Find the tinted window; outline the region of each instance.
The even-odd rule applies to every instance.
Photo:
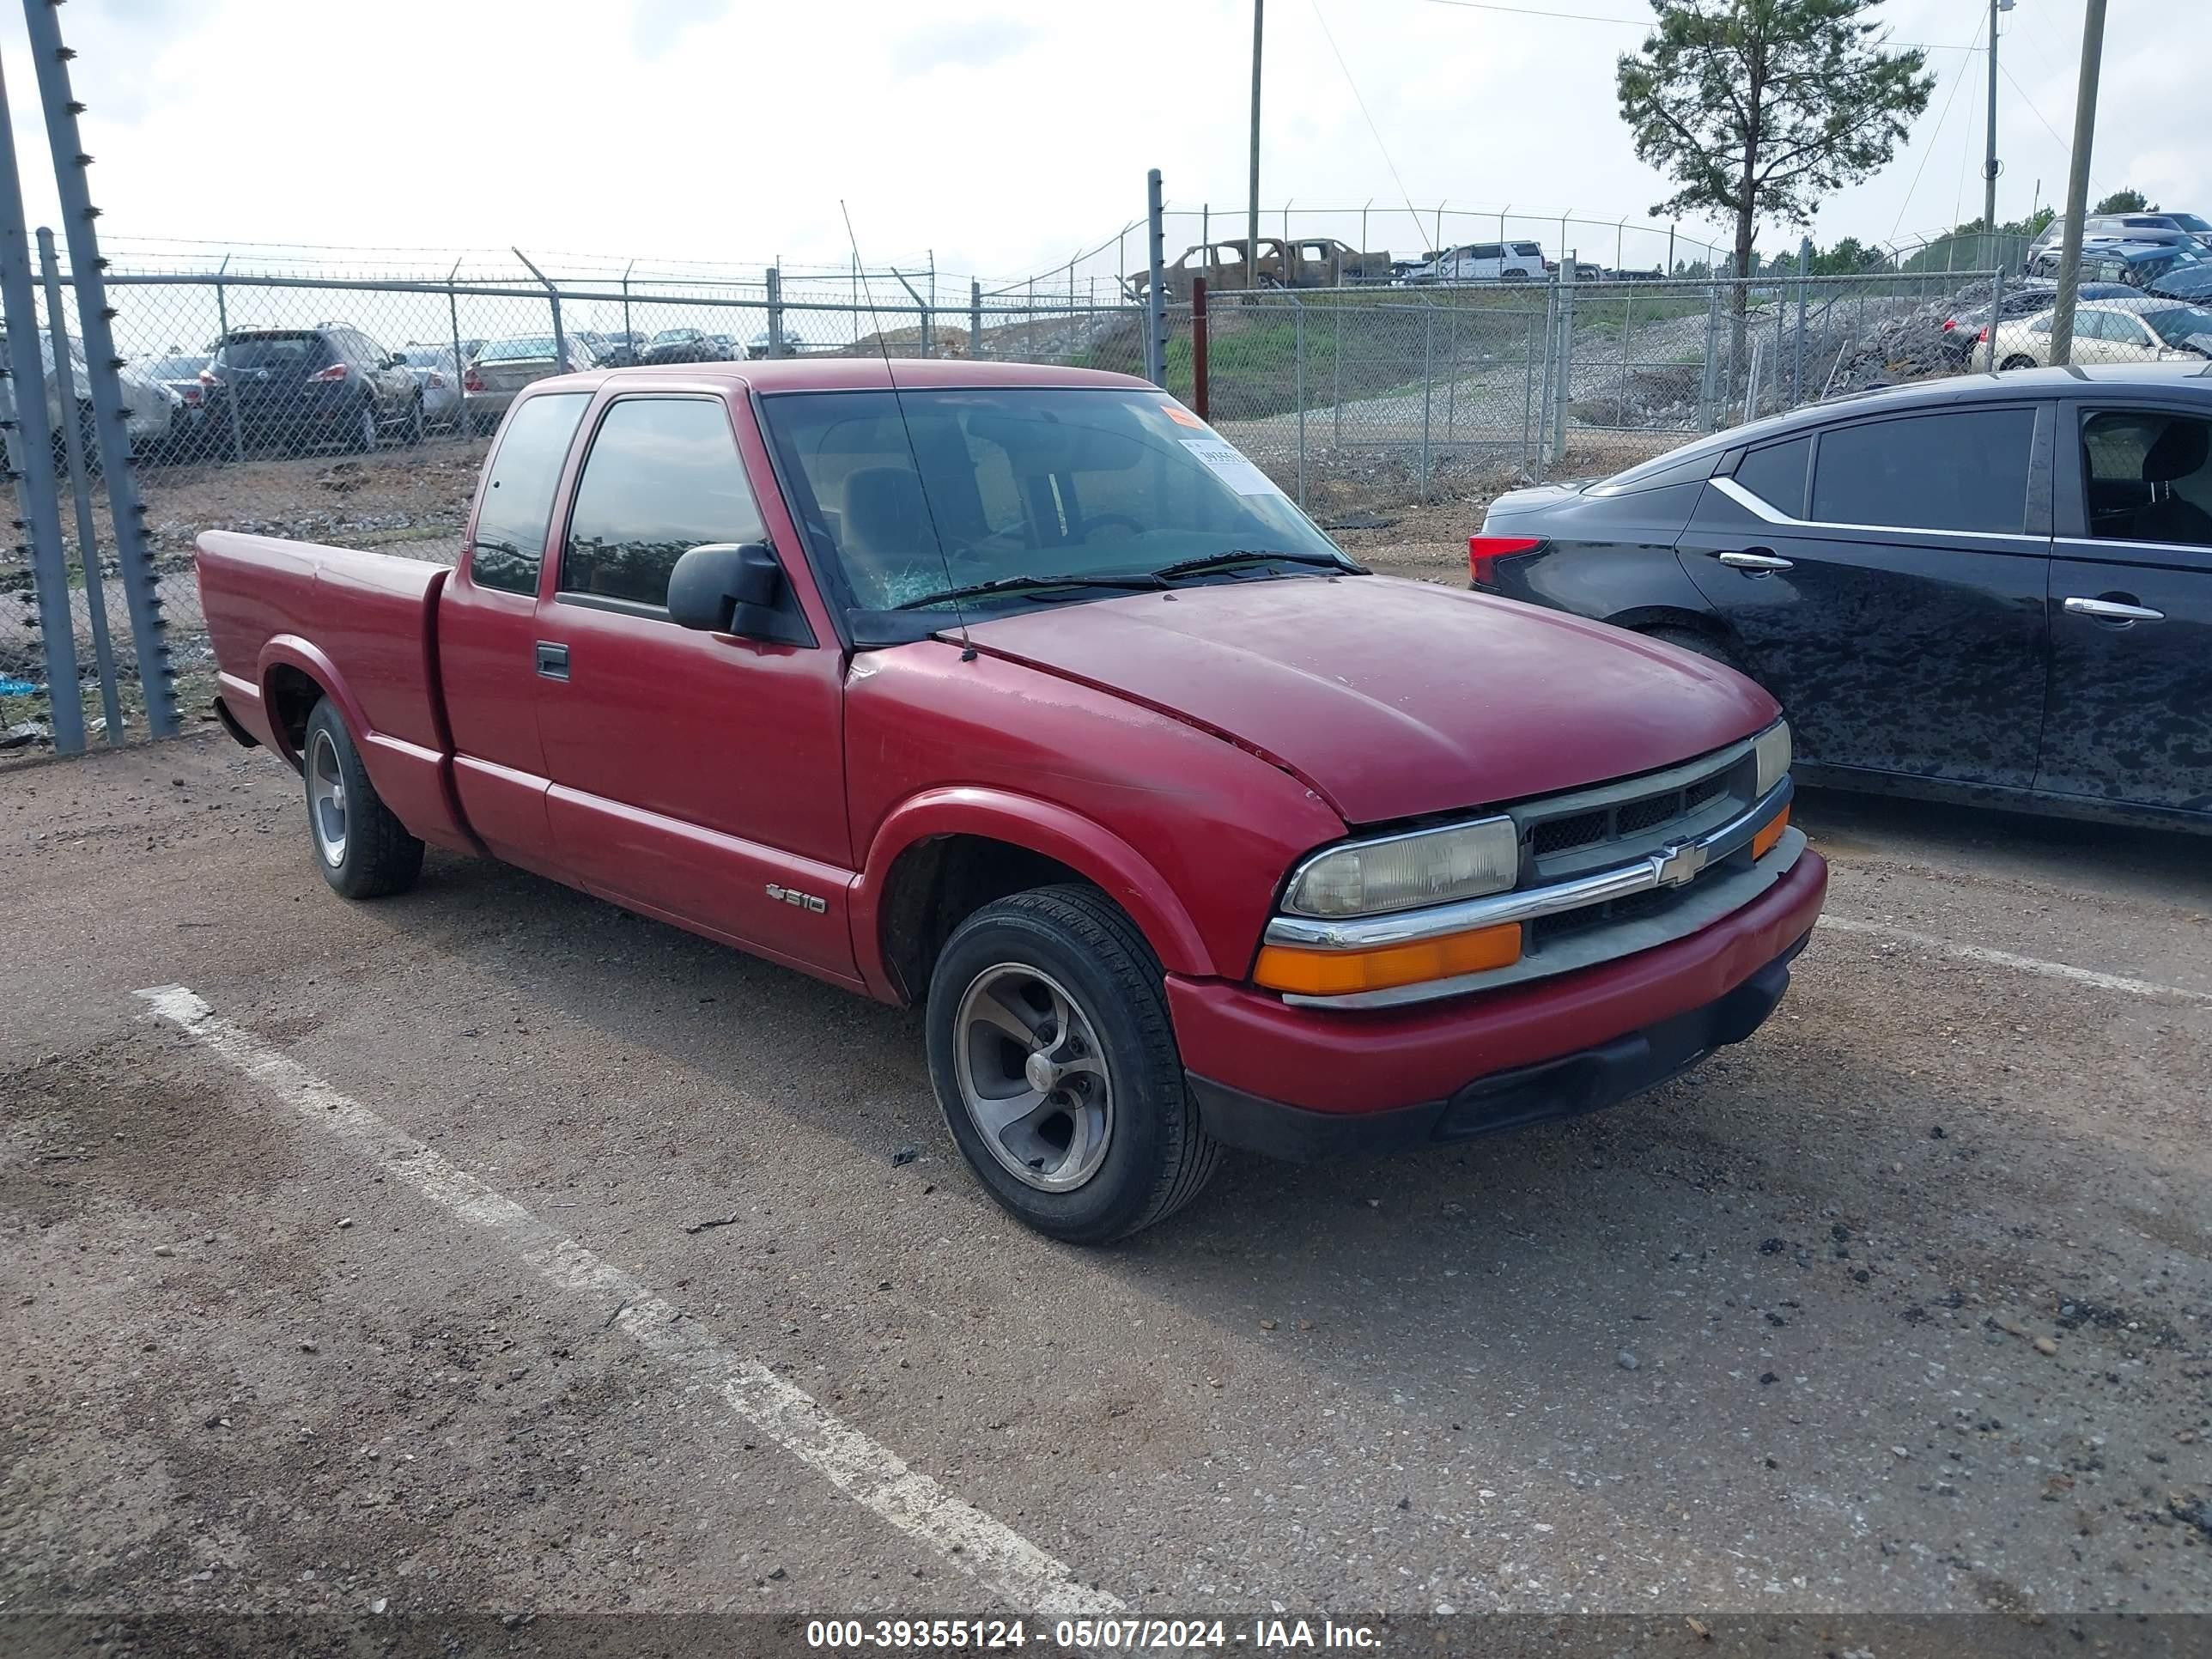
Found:
[[[1812,519],[1826,522],[1929,529],[2016,533],[2022,532],[2035,416],[2029,408],[1950,411],[1831,428],[1821,434],[1813,492]]]
[[[2212,422],[2154,411],[2100,412],[2086,420],[2083,428],[2084,465],[2090,535],[2104,538],[2212,545]]]
[[[1533,242],[1520,242],[1513,245],[1513,251],[1516,255],[1526,258],[1540,258],[1540,246]]]
[[[560,393],[526,399],[518,404],[503,426],[496,449],[489,459],[474,538],[471,571],[478,586],[520,593],[535,592],[556,487],[572,438],[588,398],[584,393]]]
[[[1808,436],[1752,451],[1739,463],[1735,477],[1738,483],[1793,519],[1803,517],[1806,477],[1811,445]]]
[[[325,360],[325,349],[320,334],[308,332],[234,337],[221,346],[216,359],[222,367],[243,369],[274,369],[295,368],[321,364]]]
[[[635,398],[614,404],[600,424],[577,486],[560,576],[560,589],[660,607],[665,604],[669,573],[682,553],[699,544],[764,540],[763,523],[743,471],[723,404],[707,399]]]
[[[1504,251],[1500,245],[1475,245],[1469,251],[1471,257],[1480,260],[1497,259],[1502,258]]]

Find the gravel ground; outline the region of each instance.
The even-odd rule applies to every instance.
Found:
[[[0,790],[0,898],[12,923],[0,976],[0,1226],[5,1226],[0,1614],[29,1652],[27,1614],[373,1620],[483,1613],[488,1649],[560,1613],[1009,1614],[1119,1604],[1153,1616],[1390,1618],[1396,1651],[1506,1651],[1462,1614],[1643,1613],[1657,1624],[1596,1626],[1590,1652],[2200,1651],[2204,1622],[2087,1626],[2092,1614],[2212,1613],[2212,884],[2197,841],[1809,796],[1802,817],[1835,866],[1832,914],[1776,1019],[1752,1042],[1615,1112],[1433,1155],[1298,1169],[1238,1158],[1184,1215],[1112,1251],[1063,1249],[1006,1222],[957,1162],[928,1093],[917,1022],[513,871],[435,854],[413,896],[351,907],[314,873],[290,775],[268,757],[205,738],[17,770]],[[141,988],[186,985],[235,1036],[232,1053],[149,1017]],[[1850,1638],[1851,1615],[1965,1613],[1972,1620]],[[803,1648],[796,1626],[754,1625],[720,1651]]]

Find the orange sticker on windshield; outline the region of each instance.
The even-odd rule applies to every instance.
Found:
[[[1178,403],[1168,402],[1160,405],[1163,410],[1175,423],[1201,431],[1207,430],[1206,423]]]

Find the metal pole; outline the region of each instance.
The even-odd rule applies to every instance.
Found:
[[[1531,465],[1531,433],[1532,402],[1537,374],[1534,356],[1534,332],[1524,325],[1524,387],[1522,423],[1519,454],[1522,465],[1526,468]]]
[[[1552,459],[1548,436],[1552,404],[1553,355],[1556,340],[1559,286],[1556,279],[1547,286],[1546,314],[1544,320],[1544,352],[1541,366],[1541,383],[1538,391],[1536,422],[1537,479],[1541,482],[1547,463]]]
[[[1992,274],[1992,301],[1989,328],[1990,367],[1994,371],[1997,362],[1997,337],[2002,319],[2004,289],[2004,271],[2000,264]]]
[[[69,81],[68,59],[52,0],[25,0],[25,16],[55,170],[94,416],[94,425],[111,511],[111,532],[122,575],[149,732],[156,737],[175,736],[180,726],[158,588],[144,540],[143,509],[133,476],[111,314],[86,175],[89,161],[76,123],[78,108]]]
[[[1150,275],[1146,291],[1146,378],[1164,389],[1166,331],[1164,286],[1164,241],[1162,174],[1157,167],[1147,173],[1147,253]]]
[[[1677,227],[1670,222],[1668,233],[1668,246],[1667,264],[1665,274],[1670,278],[1674,275],[1675,266],[1675,244]]]
[[[1262,37],[1264,0],[1254,0],[1248,211],[1247,289],[1256,289],[1259,228]]]
[[[559,295],[552,283],[515,246],[510,250],[546,290],[550,303],[558,374],[568,372],[568,363]],[[37,0],[26,0],[26,4],[37,3]]]
[[[122,741],[122,719],[107,617],[104,582],[82,442],[77,421],[65,418],[61,432],[73,497],[77,548],[85,578],[88,615],[101,696],[106,741],[112,745]],[[74,372],[69,352],[65,316],[52,232],[42,227],[36,232],[57,384],[63,410],[74,410],[77,405]]]
[[[1436,215],[1436,228],[1435,232],[1437,249],[1440,255],[1445,248],[1442,230],[1441,222],[1447,204],[1447,201],[1440,201]]]
[[[970,340],[970,357],[979,361],[984,355],[981,280],[971,279],[969,302]]]
[[[781,359],[786,356],[785,319],[781,295],[780,267],[772,265],[765,269],[764,276],[768,312],[769,355],[773,359]]]
[[[1802,402],[1808,313],[1808,280],[1813,246],[1808,236],[1801,240],[1797,264],[1796,339],[1793,359],[1791,383],[1791,402],[1793,406]]]
[[[237,397],[226,392],[224,399],[231,433],[233,460],[242,462],[245,458],[241,415]],[[227,251],[216,274],[216,285],[219,328],[219,351],[222,343],[227,343],[229,331],[227,311],[227,298],[223,278],[231,255]]]
[[[625,349],[629,354],[631,363],[635,364],[638,356],[631,318],[630,298],[630,276],[636,261],[633,258],[626,264],[621,284],[622,298],[623,325]]]
[[[1559,453],[1563,459],[1566,452],[1571,394],[1571,363],[1578,252],[1563,248],[1561,262],[1559,340],[1559,366],[1553,388],[1557,401],[1556,440]]]
[[[1430,486],[1431,459],[1431,440],[1433,377],[1433,307],[1424,307],[1424,394],[1419,473],[1419,488],[1422,499],[1426,500]]]
[[[1700,386],[1699,429],[1709,431],[1716,429],[1718,392],[1717,384],[1719,364],[1718,347],[1722,305],[1722,289],[1718,280],[1712,280],[1709,294],[1709,309],[1703,374]]]
[[[1334,449],[1340,450],[1342,444],[1343,400],[1341,379],[1344,305],[1340,302],[1332,307],[1334,328],[1332,364],[1332,442]]]
[[[1457,307],[1454,307],[1449,313],[1448,339],[1447,419],[1447,446],[1450,445],[1455,439],[1455,405],[1460,363],[1457,353]]]
[[[2106,4],[2106,0],[2086,0],[2082,47],[2059,270],[2051,330],[2051,356],[2055,366],[2070,364],[2084,218],[2087,204]]]
[[[1192,409],[1202,420],[1209,418],[1210,398],[1209,328],[1207,305],[1207,284],[1204,277],[1196,277],[1192,283],[1191,315],[1191,333],[1193,387]]]
[[[464,360],[458,321],[457,279],[459,266],[465,256],[457,257],[448,277],[449,323],[453,352],[454,393],[456,401],[453,435],[456,441],[465,441],[470,434],[466,405],[466,365]]]
[[[1294,364],[1297,425],[1297,501],[1302,510],[1305,507],[1307,498],[1307,459],[1305,374],[1305,338],[1303,307],[1293,298],[1291,301],[1294,315]]]
[[[2001,0],[1990,0],[1988,51],[1987,134],[1984,167],[1985,191],[1982,229],[1986,241],[1993,246],[1996,232],[1996,197],[1998,172],[1997,140],[1998,19]]]
[[[0,301],[4,301],[12,420],[12,461],[23,504],[21,523],[28,539],[47,684],[50,727],[54,747],[61,753],[82,753],[85,737],[65,554],[56,489],[53,444],[18,167],[3,86],[0,86]],[[68,427],[76,424],[73,388],[64,380],[60,417]],[[60,374],[68,362],[65,338],[55,367]]]

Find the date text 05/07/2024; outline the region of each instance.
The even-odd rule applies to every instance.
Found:
[[[1374,1651],[1382,1648],[1382,1634],[1370,1626],[1290,1618],[1263,1618],[1240,1626],[1222,1620],[1107,1619],[1061,1620],[1030,1632],[1024,1620],[972,1619],[819,1620],[808,1621],[807,1645],[819,1649],[1019,1650],[1031,1644],[1083,1650],[1169,1651],[1241,1648],[1259,1651],[1306,1650]]]

